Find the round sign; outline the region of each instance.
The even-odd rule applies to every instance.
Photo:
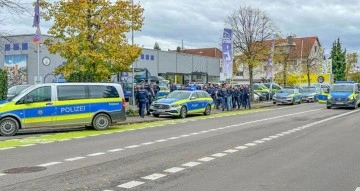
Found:
[[[323,83],[324,81],[324,77],[323,76],[319,76],[317,79],[318,83]]]
[[[44,57],[42,60],[42,61],[45,66],[49,66],[51,62],[49,58],[48,57]]]

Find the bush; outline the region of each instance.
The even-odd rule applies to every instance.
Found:
[[[126,116],[129,117],[134,117],[139,116],[139,110],[137,109],[133,109],[129,108],[127,109],[126,110]]]
[[[8,85],[8,81],[7,72],[3,70],[0,69],[0,100],[5,100],[7,97]]]

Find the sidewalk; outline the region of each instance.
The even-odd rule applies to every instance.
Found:
[[[173,120],[174,119],[170,116],[165,116],[157,118],[156,118],[151,115],[145,115],[145,118],[142,118],[138,116],[134,117],[127,117],[126,121],[120,122],[115,125],[122,125],[139,123],[143,123],[157,121],[169,120]],[[265,101],[263,102],[256,102],[251,104],[252,109],[260,108],[269,107],[273,106],[273,103],[270,101]],[[130,106],[128,102],[126,104],[126,109],[138,110],[139,109],[135,106],[131,105]],[[212,108],[211,114],[213,114],[226,112],[228,111],[224,111],[213,109]],[[242,111],[245,108],[241,108]]]

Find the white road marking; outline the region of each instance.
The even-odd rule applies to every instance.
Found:
[[[248,148],[247,146],[246,146],[239,146],[234,148],[242,150]]]
[[[180,138],[181,137],[172,137],[167,139],[172,140]]]
[[[229,149],[222,152],[229,153],[234,153],[239,151],[235,149]]]
[[[1,173],[0,172],[0,176],[5,176],[7,174]]]
[[[131,181],[126,183],[125,183],[117,186],[117,187],[131,189],[129,188],[133,188],[140,185],[145,183],[146,182],[136,181]]]
[[[258,144],[255,143],[248,143],[244,145],[248,146],[254,146]]]
[[[44,144],[53,143],[55,141],[50,141],[46,142],[39,142],[39,144]]]
[[[154,141],[156,142],[164,142],[168,140],[165,139],[161,139],[159,140]]]
[[[198,159],[198,161],[207,162],[215,159],[216,158],[209,157],[206,157]]]
[[[88,135],[92,137],[95,136],[99,136],[99,134],[94,134],[92,135]]]
[[[65,161],[74,161],[84,159],[87,157],[75,157],[73,158],[65,159]]]
[[[41,164],[36,166],[45,167],[52,166],[53,165],[60,164],[63,162],[48,162],[50,163]]]
[[[173,173],[175,173],[183,170],[186,168],[174,167],[172,168],[171,168],[164,170],[164,172]]]
[[[106,151],[109,152],[116,152],[124,150],[125,149],[119,148],[115,149],[113,149]]]
[[[197,133],[191,133],[191,135],[198,135],[200,133],[195,132]]]
[[[96,153],[89,154],[86,156],[94,157],[92,156],[97,156],[107,154],[103,152],[100,152]]]
[[[257,143],[264,143],[266,141],[260,140],[257,140],[253,142]]]
[[[275,138],[273,139],[280,137],[278,136],[269,136],[271,138]]]
[[[36,144],[28,144],[24,145],[21,145],[21,147],[27,147],[35,145]]]
[[[179,136],[182,137],[187,137],[192,135],[186,134],[184,135]]]
[[[150,180],[154,180],[167,176],[165,174],[161,174],[156,173],[143,177],[141,178],[143,179]]]
[[[141,146],[139,145],[133,145],[125,147],[127,149],[135,148]]]
[[[357,187],[355,191],[360,191],[360,187]]]
[[[114,191],[112,190],[102,190],[105,191]]]
[[[142,145],[150,145],[155,143],[153,142],[147,142],[145,143],[140,144]]]
[[[202,163],[199,162],[187,162],[189,163],[182,164],[182,166],[189,167],[193,167],[198,165]]]
[[[71,139],[59,139],[61,140],[57,140],[60,141],[67,141]],[[46,141],[45,143],[47,143]]]
[[[1,148],[0,150],[7,150],[15,148],[16,147],[9,147],[5,148]]]
[[[264,138],[260,140],[269,141],[273,139],[274,138]]]
[[[280,133],[278,134],[275,135],[277,136],[284,136],[286,134]]]
[[[211,129],[208,131],[213,132],[214,131],[218,131],[218,129]]]
[[[285,131],[281,133],[285,134],[290,134],[292,132]]]
[[[225,153],[217,153],[210,156],[218,157],[222,157],[228,155]]]
[[[202,132],[198,132],[201,133],[208,133],[210,131],[200,131]]]
[[[80,139],[85,138],[85,136],[81,136],[79,137],[75,137],[75,139]]]
[[[225,129],[223,128],[225,127],[221,127],[217,129],[222,130]]]

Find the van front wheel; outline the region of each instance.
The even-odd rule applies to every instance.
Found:
[[[93,122],[93,127],[98,130],[102,130],[106,129],[110,126],[111,122],[111,120],[109,116],[105,114],[98,114],[94,117]]]
[[[9,117],[4,117],[0,122],[0,135],[5,136],[12,136],[16,134],[18,132],[19,128],[19,124],[16,119]]]

